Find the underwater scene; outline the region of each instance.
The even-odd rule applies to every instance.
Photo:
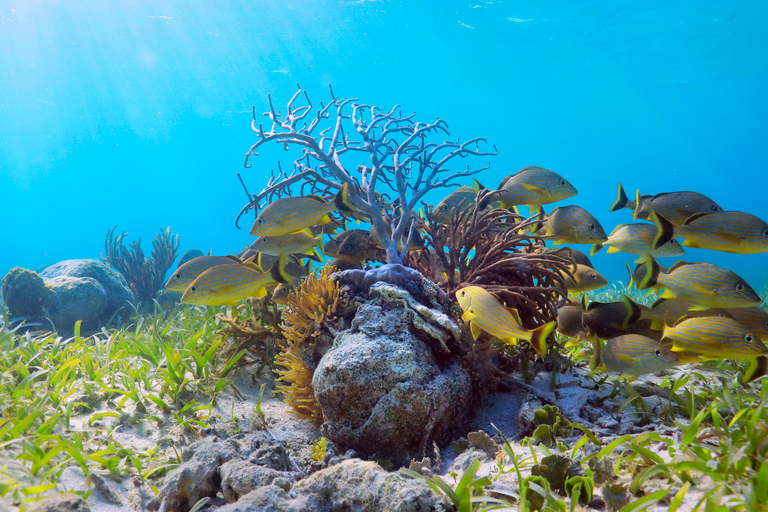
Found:
[[[0,512],[200,512],[768,511],[768,229],[766,119],[768,115],[768,4],[761,2],[522,1],[282,0],[203,2],[4,0],[0,5],[0,211],[3,222],[0,260]]]

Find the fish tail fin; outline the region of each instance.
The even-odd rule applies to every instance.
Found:
[[[536,219],[533,223],[531,227],[531,232],[536,233],[542,230],[545,226],[546,217],[543,208],[536,213]]]
[[[487,190],[487,188],[482,185],[478,180],[473,178],[472,183],[473,181],[473,187],[475,190],[475,191],[479,192],[483,190]]]
[[[622,301],[626,308],[627,313],[623,320],[622,325],[624,328],[635,322],[641,319],[642,313],[641,307],[625,294],[622,294]]]
[[[262,263],[262,253],[259,253],[253,257],[256,259],[251,259],[251,261],[255,263],[258,267],[260,271],[264,271]]]
[[[642,201],[639,188],[638,190],[637,188],[635,202],[633,212],[633,220],[637,220],[639,214],[641,209],[641,203]]]
[[[649,214],[649,219],[657,226],[657,231],[652,244],[652,249],[657,249],[659,248],[671,240],[674,236],[674,226],[666,219],[652,210]]]
[[[629,264],[625,262],[625,264],[629,273],[630,277],[629,284],[628,282],[627,289],[630,289],[632,286],[634,282],[634,277],[633,273]]]
[[[767,374],[768,372],[768,357],[764,356],[760,356],[756,358],[750,359],[741,380],[742,384],[747,384]]]
[[[585,311],[587,310],[587,297],[586,292],[583,292],[581,295],[580,304],[584,312]]]
[[[539,355],[543,357],[547,354],[547,339],[556,326],[556,322],[553,321],[536,328],[532,330],[530,344]]]
[[[601,360],[602,342],[600,339],[595,337],[591,341],[593,349],[593,353],[589,361],[589,365],[590,371],[594,371],[601,366]]]
[[[596,243],[598,244],[593,244],[590,250],[590,256],[594,256],[596,254],[604,247],[604,243]]]
[[[660,273],[660,267],[658,263],[652,255],[648,254],[645,259],[646,267],[646,272],[642,279],[636,284],[636,289],[643,290],[649,289],[657,284]]]
[[[617,198],[611,207],[609,211],[612,212],[625,208],[629,205],[629,201],[627,196],[621,183],[619,183],[617,193]]]
[[[270,270],[271,275],[273,280],[279,283],[290,285],[294,284],[291,276],[286,273],[285,269],[287,261],[287,254],[282,253],[277,260],[273,265]]]
[[[349,201],[349,184],[345,182],[341,189],[334,198],[334,205],[337,209],[341,211],[352,212],[356,212],[357,210]]]
[[[542,205],[528,205],[529,207],[529,215],[532,216],[534,215],[542,217],[545,215],[544,209],[543,209]]]

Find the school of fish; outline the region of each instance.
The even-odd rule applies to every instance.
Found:
[[[761,299],[752,287],[735,272],[704,262],[678,261],[666,269],[656,259],[683,256],[687,246],[741,254],[768,252],[768,223],[746,212],[727,211],[709,197],[691,190],[642,195],[638,189],[632,201],[621,184],[610,212],[630,208],[635,223],[618,224],[608,235],[597,219],[580,205],[559,205],[546,214],[543,206],[575,197],[578,189],[557,172],[531,165],[503,179],[496,189],[491,189],[480,208],[503,208],[515,211],[525,205],[534,220],[531,231],[554,246],[579,244],[588,245],[591,256],[606,247],[608,253],[625,253],[637,256],[635,269],[630,269],[630,287],[657,292],[660,297],[650,308],[636,303],[627,296],[614,303],[587,302],[585,292],[605,287],[609,282],[594,268],[587,254],[570,246],[564,250],[575,261],[565,282],[570,295],[583,293],[580,300],[573,297],[558,310],[557,320],[528,331],[516,310],[505,307],[496,296],[479,286],[467,286],[456,292],[456,298],[475,339],[482,331],[510,345],[524,339],[541,355],[547,354],[547,340],[555,329],[571,343],[592,343],[591,369],[620,373],[628,379],[687,363],[723,358],[758,360],[752,367],[767,367],[768,312],[759,307]],[[339,269],[358,267],[381,255],[382,247],[372,229],[346,229],[347,220],[370,221],[349,203],[347,184],[330,199],[314,196],[277,198],[257,214],[250,232],[257,239],[236,256],[200,256],[181,265],[167,282],[166,289],[183,292],[182,302],[197,305],[232,305],[247,297],[262,297],[272,292],[276,304],[285,304],[293,283],[311,271],[313,261],[321,262],[330,257]],[[472,187],[458,187],[433,208],[428,222],[449,223],[457,210],[471,207],[483,186],[475,179]],[[408,249],[423,248],[417,235]]]

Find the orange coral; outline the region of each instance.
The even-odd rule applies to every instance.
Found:
[[[300,356],[302,346],[319,331],[324,321],[334,315],[340,296],[339,283],[330,277],[337,269],[332,266],[325,266],[317,272],[308,275],[297,288],[288,297],[288,303],[282,314],[281,330],[286,340],[286,344],[275,358],[277,373],[281,376],[276,380],[286,382],[275,387],[277,392],[282,393],[293,414],[304,420],[310,421],[318,425],[322,423],[322,413],[315,400],[312,382],[314,370],[307,367]]]

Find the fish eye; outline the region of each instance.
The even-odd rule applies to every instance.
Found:
[[[596,228],[595,224],[591,224],[588,226],[589,230],[590,230],[594,231]]]
[[[753,337],[751,335],[747,335],[745,336],[745,340],[747,343],[751,343],[753,341]]]
[[[768,229],[764,229],[762,233],[762,234],[764,237],[768,237]]]
[[[193,286],[190,288],[192,292],[195,292],[196,291],[196,287],[194,286]]]
[[[461,295],[462,297],[466,295],[466,292],[465,291],[461,291]]]
[[[181,278],[181,274],[179,273],[178,273],[175,275],[176,279],[180,279]]]
[[[263,219],[259,218],[256,222],[260,225],[262,225],[264,221]]]
[[[712,213],[713,212],[715,212],[719,211],[719,208],[718,207],[713,205],[711,208]]]
[[[736,286],[736,290],[738,291],[742,291],[744,290],[744,286],[741,284],[737,284]]]
[[[592,274],[591,276],[593,280],[596,280],[597,279],[597,275],[596,274]]]
[[[568,182],[564,179],[561,179],[560,182],[561,186],[565,186],[567,183]]]
[[[661,355],[661,351],[660,349],[656,349],[654,352],[654,353],[656,356],[660,356]]]
[[[447,205],[443,205],[443,210],[448,210],[449,208],[449,206]]]
[[[671,244],[675,244],[678,242],[674,239],[672,239],[668,242]]]

